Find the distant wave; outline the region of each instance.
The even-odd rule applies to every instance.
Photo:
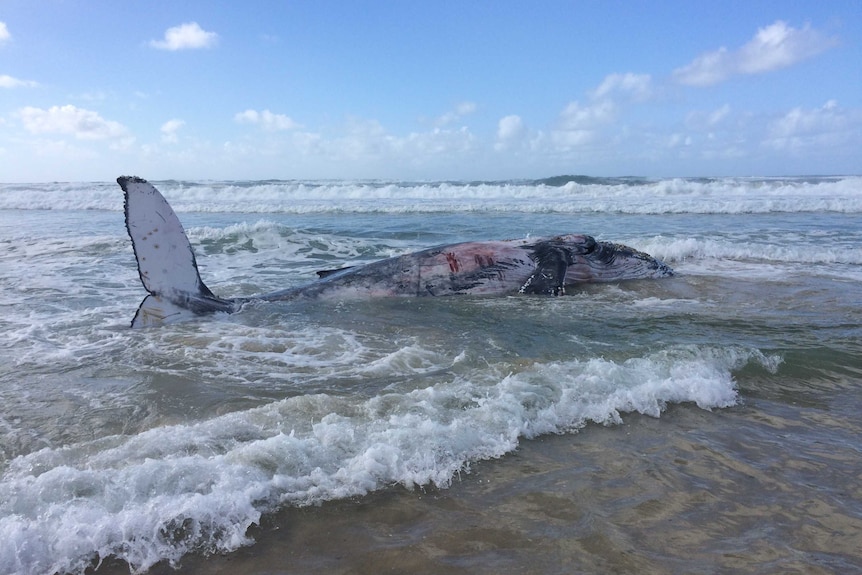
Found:
[[[557,176],[533,181],[465,182],[333,181],[163,181],[156,184],[178,212],[271,213],[301,214],[308,213],[418,213],[513,212],[540,213],[709,214],[828,212],[841,213],[862,213],[862,177],[850,176],[779,178],[678,178],[651,180],[636,177],[602,178],[583,176]],[[122,195],[114,183],[46,183],[25,185],[0,184],[0,210],[122,210]]]

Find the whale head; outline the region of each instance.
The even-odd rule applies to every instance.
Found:
[[[673,276],[674,272],[667,264],[645,253],[625,245],[610,242],[598,241],[591,236],[580,235],[576,236],[563,236],[570,250],[572,262],[568,267],[565,278],[565,284],[588,282],[612,282],[636,279],[661,278]]]

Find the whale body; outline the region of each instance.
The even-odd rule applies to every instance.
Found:
[[[574,234],[542,238],[460,243],[434,247],[359,266],[318,272],[319,278],[305,285],[249,297],[225,299],[218,297],[202,282],[191,245],[177,216],[160,192],[145,179],[122,175],[117,180],[125,195],[125,224],[132,242],[141,282],[148,293],[132,321],[132,327],[156,326],[216,312],[234,313],[249,301],[288,301],[304,298],[426,297],[468,294],[479,295],[563,295],[567,287],[586,282],[610,282],[672,276],[673,269],[649,255],[620,244],[598,241],[587,235]]]

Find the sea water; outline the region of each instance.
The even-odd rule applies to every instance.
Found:
[[[144,295],[123,221],[122,191],[113,183],[0,184],[0,573],[80,573],[98,566],[138,570],[208,561],[243,550],[285,545],[308,524],[337,525],[332,508],[372,533],[376,524],[354,506],[387,509],[389,495],[410,510],[425,493],[460,501],[473,515],[425,500],[424,516],[407,526],[411,550],[431,572],[460,572],[439,557],[458,556],[466,572],[568,572],[580,569],[714,572],[694,559],[702,549],[719,555],[719,569],[862,570],[862,493],[859,482],[862,463],[862,179],[858,177],[622,179],[563,178],[513,182],[155,181],[186,227],[204,281],[219,297],[247,296],[312,282],[316,271],[357,265],[443,243],[580,233],[630,245],[665,261],[677,271],[675,278],[582,286],[561,297],[461,297],[250,304],[234,315],[221,314],[163,328],[131,331],[128,324]],[[484,500],[477,474],[500,486],[496,496],[525,505],[512,528],[522,535],[543,526],[533,552],[503,536],[474,548],[448,537],[466,517],[493,524],[507,513]],[[306,549],[301,572],[333,572],[332,556],[319,538],[320,556]],[[643,499],[644,474],[668,474],[660,495]],[[682,472],[684,463],[707,465],[702,450],[725,458],[705,473]],[[693,540],[651,541],[640,524],[668,539],[699,533]],[[703,493],[714,493],[713,517],[703,516]],[[745,508],[759,510],[744,528],[736,524]],[[638,431],[621,444],[614,430]],[[366,551],[343,551],[347,565]],[[289,561],[264,570],[294,572]],[[585,509],[608,520],[584,522]],[[381,553],[391,544],[362,542]],[[634,562],[617,564],[620,550]],[[721,530],[711,523],[727,512]],[[287,539],[272,543],[279,527]]]

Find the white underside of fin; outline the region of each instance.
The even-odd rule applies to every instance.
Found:
[[[141,279],[146,290],[153,294],[162,295],[176,292],[197,295],[211,295],[200,279],[193,251],[178,217],[160,192],[150,183],[138,178],[124,178],[121,184],[126,194],[126,225],[133,244]]]

